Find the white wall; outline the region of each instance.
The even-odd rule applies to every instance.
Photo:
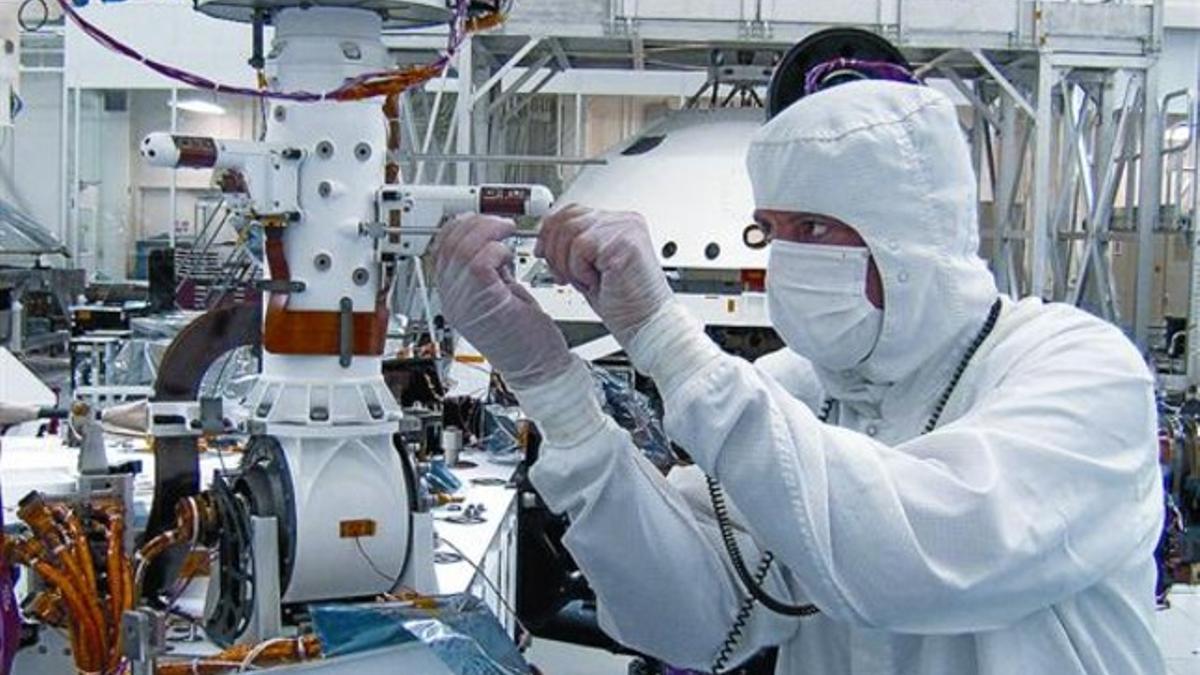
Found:
[[[128,110],[105,110],[103,96],[98,92],[84,92],[81,108],[79,181],[82,189],[89,188],[95,192],[80,200],[90,208],[81,209],[80,220],[85,226],[79,231],[81,249],[94,255],[94,273],[113,280],[124,278],[132,237],[130,222],[130,114]]]
[[[13,128],[0,133],[0,195],[11,200],[60,237],[64,230],[61,215],[63,189],[60,166],[61,152],[62,76],[57,73],[24,73],[21,82],[21,95],[25,105],[23,113],[16,118]]]
[[[172,222],[169,199],[172,170],[149,166],[135,151],[130,158],[131,183],[133,187],[133,221],[137,239],[169,233]],[[181,110],[178,114],[178,133],[182,134],[247,139],[253,138],[256,101],[238,97],[218,96],[215,100],[228,111],[224,116],[201,115]],[[130,101],[131,126],[129,132],[129,144],[134,148],[149,132],[170,130],[169,91],[151,90],[132,93]],[[196,197],[211,190],[212,172],[207,170],[181,170],[176,172],[177,205],[175,217],[177,235],[193,232]],[[184,90],[179,92],[180,101],[200,94]],[[206,100],[212,100],[210,95],[203,95]]]
[[[251,32],[248,25],[212,19],[195,11],[191,3],[178,0],[128,0],[119,3],[93,2],[77,11],[82,17],[148,57],[174,66],[183,66],[200,75],[224,83],[254,87],[254,73],[246,64],[251,49]],[[144,67],[139,63],[110,51],[98,44],[68,21],[66,34],[68,79],[72,87],[110,88],[162,88],[171,86],[171,81]]]
[[[1198,62],[1200,58],[1200,30],[1192,29],[1165,29],[1164,44],[1159,63],[1160,77],[1160,90],[1162,94],[1181,89],[1196,89],[1200,73],[1197,72]]]

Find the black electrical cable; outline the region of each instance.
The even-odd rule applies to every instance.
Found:
[[[748,570],[735,536],[723,490],[714,478],[706,476],[710,498],[723,542],[737,575],[749,594],[740,605],[732,627],[720,649],[713,665],[713,673],[719,675],[734,653],[752,613],[754,603],[758,602],[771,611],[786,616],[805,617],[817,614],[820,610],[813,604],[791,605],[772,597],[761,587],[774,560],[774,553],[763,551],[758,567],[753,575]],[[994,330],[1003,306],[999,297],[991,306],[987,319],[959,362],[949,383],[936,403],[932,414],[922,431],[922,435],[929,433],[936,427],[953,393],[975,354]],[[823,423],[828,421],[834,402],[827,399],[818,418]]]
[[[750,594],[744,603],[735,623],[735,630],[739,620],[744,622],[748,617],[753,601],[757,601],[776,613],[787,616],[808,616],[818,613],[819,609],[813,605],[790,605],[774,598],[765,592],[761,584],[774,559],[774,553],[764,550],[759,563],[759,579],[751,575],[746,565],[737,542],[724,493],[718,482],[710,476],[706,477],[710,498],[723,542],[739,578]],[[817,419],[823,423],[827,421],[833,406],[833,400],[826,400]]]

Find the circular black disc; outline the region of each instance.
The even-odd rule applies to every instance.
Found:
[[[822,30],[810,35],[789,50],[778,66],[769,84],[767,105],[768,119],[773,117],[790,105],[804,96],[805,78],[810,68],[837,58],[847,58],[888,62],[911,69],[910,65],[900,51],[886,39],[876,34],[862,29],[841,27]]]

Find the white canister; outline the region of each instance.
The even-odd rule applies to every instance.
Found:
[[[460,428],[452,426],[448,426],[443,428],[441,436],[441,443],[446,465],[451,468],[458,464],[460,452],[463,446],[463,433]]]

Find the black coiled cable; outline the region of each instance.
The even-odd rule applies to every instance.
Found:
[[[712,671],[717,674],[722,673],[735,652],[737,647],[741,640],[744,629],[752,615],[753,607],[756,601],[754,595],[747,595],[743,600],[735,617],[733,624],[714,661]],[[768,553],[761,557],[753,578],[756,586],[761,586],[768,573],[774,557]]]
[[[723,490],[714,478],[706,476],[709,494],[723,542],[738,577],[749,593],[740,605],[733,624],[714,661],[712,669],[714,674],[720,675],[734,653],[752,614],[754,603],[758,602],[771,611],[785,616],[806,617],[819,613],[819,608],[812,604],[790,605],[771,596],[761,587],[774,560],[774,553],[765,550],[753,576],[748,570],[736,540]],[[949,383],[936,403],[932,414],[922,431],[922,436],[935,429],[949,400],[975,354],[995,328],[1003,306],[1002,300],[998,298],[991,307],[987,319],[959,362]],[[827,399],[818,418],[823,423],[828,420],[834,401]]]
[[[819,609],[813,605],[790,606],[773,598],[763,590],[762,585],[774,560],[774,554],[769,551],[763,552],[754,575],[749,574],[736,541],[723,490],[712,476],[705,477],[714,512],[725,548],[742,583],[749,593],[740,604],[733,623],[713,663],[712,672],[718,675],[723,672],[741,640],[743,631],[751,616],[755,602],[760,602],[773,611],[790,616],[807,616],[818,613]],[[823,423],[827,421],[832,410],[833,400],[826,400],[817,419]]]

